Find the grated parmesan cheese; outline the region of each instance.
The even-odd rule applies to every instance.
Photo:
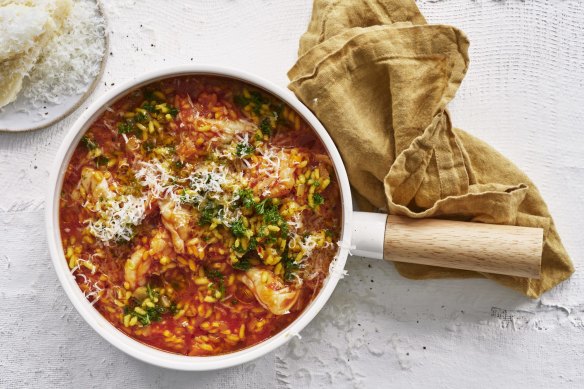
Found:
[[[219,194],[224,192],[222,186],[227,184],[231,181],[228,177],[229,173],[228,169],[223,165],[212,164],[200,166],[197,170],[190,174],[187,180],[191,189],[200,193]]]
[[[105,35],[105,21],[99,10],[96,2],[91,0],[78,0],[73,2],[69,16],[65,21],[61,33],[53,38],[43,49],[40,58],[30,73],[29,77],[25,82],[21,93],[29,100],[35,108],[47,103],[59,104],[64,96],[71,96],[84,93],[93,80],[99,73],[106,46]]]
[[[100,284],[99,279],[92,284],[87,276],[83,273],[79,271],[83,265],[84,266],[91,269],[91,274],[95,274],[96,270],[96,266],[92,264],[91,260],[95,254],[86,259],[78,258],[76,262],[76,266],[70,270],[71,274],[75,277],[79,277],[83,280],[83,284],[87,286],[87,290],[83,292],[84,296],[89,300],[91,300],[91,306],[98,302],[102,295],[101,293],[103,289]]]
[[[168,194],[172,193],[175,187],[172,183],[177,181],[176,176],[175,178],[159,160],[153,160],[150,162],[146,162],[142,161],[138,163],[139,170],[136,172],[135,176],[141,185],[148,188],[149,192],[154,198],[161,199],[165,197]]]
[[[149,162],[138,162],[139,170],[134,174],[140,184],[148,189],[149,196],[159,200],[170,198],[177,206],[186,203],[201,206],[206,199],[212,199],[220,209],[218,211],[218,219],[227,227],[241,216],[241,211],[232,209],[231,205],[239,199],[233,193],[245,183],[243,175],[232,172],[227,166],[218,164],[212,161],[199,167],[187,177],[183,179],[176,177],[170,173],[164,163],[154,159]]]
[[[108,198],[98,201],[95,206],[95,209],[100,216],[96,221],[88,220],[88,227],[91,234],[104,242],[117,241],[130,241],[133,236],[133,227],[139,225],[144,218],[146,209],[145,205],[146,201],[146,197],[137,197],[130,195],[126,196],[119,196],[116,198]]]
[[[0,7],[0,62],[11,58],[16,55],[23,53],[31,49],[39,38],[45,31],[45,26],[50,16],[46,10],[39,6],[30,7],[20,4],[10,4]]]
[[[288,220],[287,222],[289,226],[290,227],[291,227],[293,232],[297,232],[303,228],[303,224],[302,217],[301,213],[295,213],[292,218],[292,220]]]

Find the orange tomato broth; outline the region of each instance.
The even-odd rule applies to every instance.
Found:
[[[111,323],[130,337],[155,348],[178,354],[200,356],[229,353],[257,344],[281,331],[297,318],[319,291],[337,250],[341,221],[340,193],[331,161],[323,145],[311,127],[294,111],[272,95],[238,81],[212,76],[185,76],[166,79],[131,92],[116,102],[94,121],[78,145],[66,170],[60,200],[60,229],[65,256],[79,286],[93,306]],[[173,178],[150,187],[140,173],[159,165]],[[121,215],[117,231],[113,226],[116,222],[110,211],[132,203],[136,214],[129,224]],[[225,182],[214,170],[226,171],[238,180]],[[170,217],[164,219],[162,209],[171,210]],[[280,300],[273,296],[287,296]]]

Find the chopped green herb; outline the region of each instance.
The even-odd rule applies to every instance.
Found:
[[[262,105],[268,103],[268,99],[263,96],[260,92],[256,91],[251,91],[253,92],[250,92],[251,97],[250,100],[251,102],[254,106],[254,113],[259,114]]]
[[[237,197],[238,196],[239,200],[245,208],[252,208],[255,204],[254,200],[253,199],[253,193],[251,189],[239,189],[236,193]]]
[[[151,300],[155,300],[153,299],[158,296],[157,295],[156,293],[156,297],[155,294],[150,285],[151,284],[147,284],[147,292],[148,296]]]
[[[323,196],[317,193],[316,193],[311,197],[313,197],[313,201],[315,206],[316,206],[320,205],[324,203],[324,199]]]
[[[270,119],[266,117],[267,118],[263,118],[259,125],[260,131],[261,129],[262,134],[270,136],[272,133],[272,126],[271,121]]]
[[[288,234],[288,225],[285,220],[281,216],[277,207],[272,201],[266,203],[263,207],[261,207],[262,213],[258,212],[256,207],[256,212],[263,215],[263,221],[268,225],[276,225],[280,228],[281,234]]]
[[[122,122],[118,124],[118,130],[119,134],[128,134],[133,132],[133,126],[131,122],[127,121],[126,122]]]
[[[153,91],[151,90],[147,90],[145,91],[144,92],[144,98],[149,101],[157,100],[156,99],[156,98]]]
[[[235,96],[234,97],[234,103],[238,106],[242,108],[246,106],[248,104],[249,100],[242,95],[237,95]]]
[[[272,112],[276,120],[276,125],[280,124],[282,125],[286,125],[287,121],[282,114],[283,108],[284,110],[284,105],[282,104],[275,104],[272,106],[273,110]]]
[[[148,141],[142,144],[143,149],[147,152],[149,153],[153,151],[156,146],[152,142],[148,142]]]
[[[270,198],[267,198],[255,204],[254,207],[257,214],[262,215],[265,213],[266,209],[270,209],[268,208],[271,207],[272,203]]]
[[[253,235],[249,240],[248,247],[248,251],[256,250],[257,248],[257,240]]]
[[[148,102],[145,102],[142,106],[142,108],[151,113],[154,113],[155,111],[155,105]]]
[[[207,268],[205,268],[205,273],[206,277],[212,281],[212,284],[210,285],[210,289],[215,290],[220,292],[221,296],[224,296],[226,288],[224,282],[223,283],[224,276],[221,272],[215,269]]]
[[[289,282],[293,280],[296,272],[300,268],[300,264],[296,263],[294,259],[288,255],[288,246],[286,246],[286,249],[282,255],[281,261],[283,265],[284,271],[284,280]]]
[[[199,225],[202,225],[200,226],[211,224],[212,220],[212,219],[216,217],[218,213],[218,209],[214,203],[212,202],[207,202],[201,212],[201,214],[199,220]]]
[[[276,207],[270,207],[268,208],[267,208],[263,215],[263,219],[265,223],[275,225],[281,220],[281,217]]]
[[[93,150],[97,148],[98,147],[96,143],[91,139],[86,136],[83,136],[81,139],[81,143],[89,150]]]
[[[248,250],[244,248],[241,244],[239,246],[235,246],[235,244],[234,244],[231,246],[232,250],[233,250],[239,253],[246,254]]]
[[[136,122],[142,122],[146,120],[147,120],[147,116],[144,113],[140,112],[136,114],[133,119]]]
[[[100,155],[94,159],[94,161],[97,167],[103,166],[107,166],[109,159],[103,155]]]
[[[253,235],[249,240],[249,242],[246,250],[241,244],[238,246],[232,245],[232,249],[238,252],[243,254],[247,254],[256,250],[258,245],[257,238]]]
[[[204,269],[206,277],[212,280],[221,279],[225,278],[224,277],[224,275],[219,271],[215,269],[210,268],[206,268]]]
[[[244,257],[239,260],[239,261],[232,265],[235,269],[243,271],[247,271],[251,266],[251,262],[250,264],[248,257]]]
[[[257,236],[261,238],[269,236],[269,232],[270,233],[266,225],[261,225],[258,230],[258,232]]]
[[[245,236],[246,230],[245,226],[244,226],[242,218],[241,217],[236,220],[236,221],[232,223],[230,229],[233,235],[237,237],[241,237]]]
[[[261,112],[261,108],[263,104],[269,103],[269,100],[263,96],[260,92],[256,91],[251,91],[249,99],[242,95],[236,95],[234,98],[234,103],[239,106],[243,108],[249,105],[251,105],[253,111],[257,116]]]
[[[241,157],[246,157],[250,155],[254,152],[255,148],[254,146],[247,143],[238,143],[236,146],[236,156]]]
[[[155,291],[148,283],[147,288],[147,293],[146,297],[155,305],[147,307],[141,306],[142,301],[132,297],[130,304],[123,308],[124,315],[129,315],[133,317],[137,317],[139,323],[143,326],[145,326],[161,320],[163,314],[169,313],[174,315],[177,311],[177,307],[175,303],[171,303],[168,307],[161,304],[163,300],[159,300],[159,293]],[[136,307],[140,307],[140,312],[136,312]]]
[[[216,284],[213,284],[213,289],[214,289],[220,292],[222,298],[224,295],[225,297],[226,287],[223,281],[221,281]]]
[[[168,106],[169,108],[169,113],[173,118],[177,116],[179,112],[178,108],[172,106]]]

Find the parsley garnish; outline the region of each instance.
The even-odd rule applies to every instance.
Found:
[[[155,105],[147,102],[142,105],[142,108],[151,113],[154,113],[155,111]]]
[[[272,201],[272,200],[268,198],[263,200],[259,203],[255,204],[255,209],[257,214],[263,215],[263,220],[265,224],[272,225],[276,225],[279,227],[282,234],[288,234],[288,225],[279,213],[278,208]],[[268,234],[264,233],[264,236],[270,235]]]
[[[217,279],[223,279],[224,275],[219,271],[215,269],[207,268],[204,269],[206,277],[212,280],[213,281]]]
[[[205,269],[205,276],[211,280],[213,284],[211,285],[210,286],[212,290],[216,290],[220,292],[221,296],[224,296],[226,288],[223,279],[224,279],[224,275],[219,271],[214,269],[206,268]]]
[[[272,133],[272,129],[271,120],[267,117],[263,119],[262,120],[259,125],[260,131],[261,129],[262,134],[270,136]]]
[[[147,298],[156,305],[153,307],[140,307],[142,312],[136,312],[135,308],[142,303],[135,298],[132,298],[130,305],[125,306],[123,310],[124,315],[130,315],[137,318],[142,327],[161,320],[163,314],[169,313],[174,315],[177,311],[177,307],[175,303],[171,303],[169,307],[162,306],[160,302],[156,303],[155,302],[160,296],[158,292],[151,288],[149,284],[147,286]]]
[[[212,219],[216,217],[218,213],[218,210],[216,206],[213,202],[207,202],[204,207],[201,213],[199,220],[199,225],[202,225],[200,226],[211,224],[212,220]]]
[[[232,267],[238,270],[245,271],[246,271],[251,267],[251,263],[250,263],[248,258],[246,257],[244,257],[239,260],[239,261],[232,265]]]
[[[265,223],[276,225],[281,219],[281,217],[276,207],[272,206],[268,208],[264,211],[263,217]]]
[[[169,113],[173,118],[177,116],[179,112],[178,108],[172,106],[168,106],[169,110]]]
[[[323,196],[317,193],[316,193],[311,197],[313,197],[313,201],[315,206],[316,206],[320,205],[324,203],[324,199]]]
[[[255,147],[249,144],[245,143],[238,143],[236,147],[236,156],[241,157],[246,157],[250,155],[254,152],[255,148]]]
[[[242,95],[238,95],[234,96],[234,103],[240,107],[245,107],[249,102],[249,100]]]
[[[147,100],[151,101],[156,100],[156,98],[153,91],[149,90],[145,90],[147,91],[144,91],[144,98]]]
[[[261,108],[263,104],[269,103],[269,100],[263,96],[260,92],[256,91],[251,91],[249,99],[242,95],[236,95],[234,98],[234,103],[239,106],[243,108],[249,105],[251,105],[253,111],[257,116],[261,112]]]
[[[288,246],[286,246],[286,249],[282,255],[282,257],[281,261],[283,265],[284,269],[284,280],[289,282],[293,280],[296,272],[300,267],[300,265],[299,264],[295,262],[293,258],[289,257],[288,252]]]
[[[270,207],[272,205],[271,200],[272,199],[267,198],[255,204],[254,207],[257,214],[262,215],[265,213],[266,209]]]
[[[81,143],[89,150],[93,150],[97,148],[98,147],[96,143],[91,139],[86,136],[83,136],[81,139]]]
[[[155,146],[155,144],[147,141],[142,144],[144,150],[148,153],[152,152],[154,150]]]
[[[134,119],[135,122],[142,122],[146,120],[147,120],[147,116],[144,113],[140,112],[136,114],[133,119]]]
[[[249,240],[248,247],[248,251],[255,250],[257,249],[257,241],[255,237],[253,235]]]
[[[94,159],[94,161],[97,167],[103,166],[107,166],[109,159],[103,155],[100,155]]]
[[[253,193],[251,189],[239,189],[236,193],[237,197],[238,196],[239,200],[245,208],[252,208],[255,204],[254,200],[253,199]]]
[[[230,229],[233,235],[237,237],[241,237],[245,236],[246,232],[246,229],[243,223],[243,221],[241,217],[236,220],[236,221],[232,223]]]
[[[121,134],[128,134],[133,132],[133,126],[131,122],[127,121],[126,122],[122,122],[118,124],[118,133]]]
[[[153,307],[149,307],[145,308],[146,314],[144,315],[140,315],[136,313],[136,316],[138,316],[138,319],[142,325],[148,325],[152,323],[152,322],[156,322],[161,320],[161,315],[166,313],[167,309],[161,306],[157,306]]]

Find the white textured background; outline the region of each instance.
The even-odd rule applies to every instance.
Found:
[[[568,281],[535,302],[486,280],[405,281],[389,264],[356,258],[350,259],[347,268],[350,275],[340,282],[328,305],[302,333],[302,339],[296,339],[266,357],[238,368],[208,373],[178,373],[150,366],[126,356],[105,342],[84,323],[61,290],[48,256],[43,223],[44,193],[53,156],[67,130],[83,108],[52,128],[26,134],[0,135],[0,387],[143,388],[246,388],[395,387],[471,388],[476,387],[584,387],[584,278],[580,272],[584,264],[584,236],[582,229],[584,194],[584,3],[577,1],[554,1],[430,0],[417,3],[429,22],[452,24],[464,30],[470,38],[471,68],[451,108],[454,124],[488,141],[525,170],[538,185],[547,200],[565,244],[576,265],[577,273]],[[213,63],[235,67],[259,74],[282,86],[286,85],[286,72],[295,60],[298,39],[306,27],[311,10],[311,1],[225,1],[104,0],[111,26],[111,54],[102,83],[89,100],[134,75],[166,65],[192,63]]]

